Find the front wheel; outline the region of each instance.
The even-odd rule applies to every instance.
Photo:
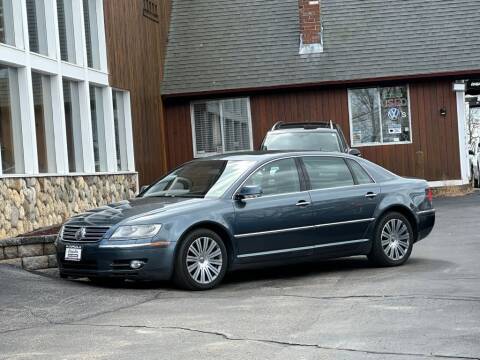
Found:
[[[387,214],[381,219],[376,228],[374,236],[372,249],[367,258],[375,264],[381,266],[399,266],[406,262],[410,256],[413,246],[414,236],[411,223],[404,215],[396,212],[392,212]]]
[[[198,229],[188,234],[178,249],[175,262],[174,281],[180,287],[190,290],[207,290],[216,287],[222,280],[225,275],[228,263],[227,252],[225,245],[220,236],[216,233],[208,229]]]

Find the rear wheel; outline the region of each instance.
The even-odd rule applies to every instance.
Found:
[[[218,234],[208,229],[198,229],[188,234],[180,246],[178,250],[175,262],[174,280],[177,285],[183,288],[191,290],[207,290],[216,287],[222,280],[225,275],[228,263],[227,256],[227,251],[223,241]]]
[[[392,212],[385,215],[378,224],[375,231],[372,250],[368,257],[374,264],[381,266],[399,266],[406,262],[410,256],[413,246],[414,236],[411,223],[404,215],[396,212]]]

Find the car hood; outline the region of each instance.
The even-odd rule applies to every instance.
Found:
[[[137,198],[118,202],[90,210],[84,213],[71,218],[68,222],[69,225],[94,226],[112,226],[121,222],[127,219],[133,219],[141,216],[152,215],[166,211],[173,208],[178,209],[179,206],[188,206],[196,203],[206,201],[202,198],[159,197],[150,197],[146,198]]]

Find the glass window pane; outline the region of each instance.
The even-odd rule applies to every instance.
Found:
[[[61,60],[76,63],[75,47],[75,43],[73,17],[72,0],[57,0],[57,10],[58,20],[59,34],[60,44]]]
[[[22,135],[20,116],[20,111],[17,72],[16,69],[0,65],[0,146],[1,172],[4,174],[20,174],[24,172],[23,156]]]
[[[209,101],[204,103],[196,103],[193,107],[194,125],[196,144],[196,153],[199,155],[203,155],[219,153],[223,153],[220,116],[220,107],[218,101]]]
[[[352,134],[352,146],[368,143],[377,143],[381,142],[381,136],[380,119],[378,99],[378,90],[375,88],[371,88],[367,89],[355,89],[349,91],[350,103]]]
[[[10,45],[15,45],[14,27],[13,8],[12,0],[0,0],[0,42]]]
[[[124,93],[120,91],[113,91],[113,106],[114,118],[115,134],[115,138],[117,161],[117,171],[123,171],[128,169],[127,157],[126,138],[126,133],[124,99]]]
[[[44,0],[26,0],[27,16],[29,39],[30,51],[46,55],[48,55],[45,10]]]
[[[51,103],[51,94],[50,77],[32,71],[32,86],[34,103],[35,125],[37,145],[38,164],[40,173],[56,173],[54,138],[53,125],[53,117]]]
[[[345,186],[351,186],[355,184],[351,173],[343,158],[325,157],[304,157],[303,161],[309,177],[312,190]]]
[[[357,162],[353,160],[349,159],[347,159],[347,161],[355,177],[356,181],[356,183],[360,185],[363,184],[373,183],[373,181],[371,178],[362,166]]]
[[[269,163],[258,170],[253,174],[251,176],[245,185],[254,185],[261,186],[264,195],[273,195],[291,193],[300,191],[300,182],[296,165],[295,160],[290,158],[291,159],[283,159]]]
[[[107,170],[105,134],[102,90],[101,88],[90,85],[90,100],[91,110],[92,132],[95,167],[95,172],[104,172]]]
[[[84,18],[86,41],[87,57],[88,67],[98,69],[100,69],[99,43],[98,32],[98,28],[96,8],[96,0],[83,0],[83,6]]]
[[[388,87],[380,88],[380,95],[382,107],[382,118],[383,140],[384,143],[410,141],[410,130],[408,92],[406,86],[399,86],[395,87]]]
[[[241,99],[233,99],[225,100],[221,102],[222,107],[224,139],[225,148],[224,151],[227,152],[247,150],[251,149],[250,139],[248,105],[248,100],[240,98]]]
[[[252,144],[250,136],[250,118],[248,102],[248,98],[238,98],[226,100],[210,101],[193,104],[194,135],[196,142],[196,155],[201,156],[226,152],[231,152],[248,150],[252,150]]]
[[[65,112],[65,119],[67,142],[67,146],[69,165],[69,172],[84,172],[83,163],[83,158],[81,134],[80,114],[78,90],[78,84],[74,82],[63,79],[64,108]]]

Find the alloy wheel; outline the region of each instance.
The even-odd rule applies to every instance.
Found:
[[[186,264],[188,272],[191,278],[198,283],[204,285],[209,284],[216,280],[221,272],[223,264],[222,253],[220,246],[215,240],[209,237],[200,237],[191,243],[188,249],[186,259]]]
[[[410,245],[410,234],[407,226],[402,220],[395,218],[386,222],[382,230],[381,237],[381,245],[384,252],[387,257],[392,260],[397,261],[403,259],[407,253]]]

